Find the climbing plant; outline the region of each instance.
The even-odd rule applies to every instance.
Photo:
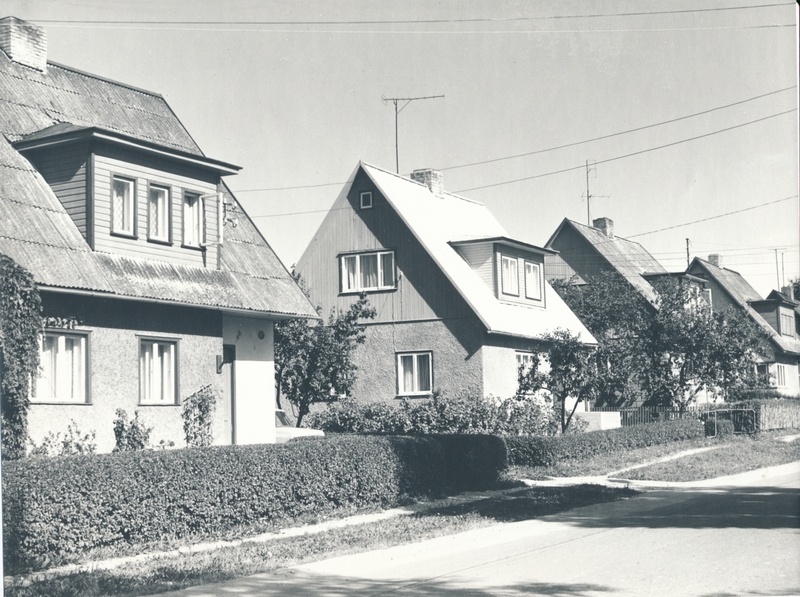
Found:
[[[0,254],[0,417],[2,421],[2,458],[7,459],[16,459],[24,456],[26,447],[30,380],[35,376],[39,363],[39,334],[42,324],[40,296],[30,273],[7,256]]]

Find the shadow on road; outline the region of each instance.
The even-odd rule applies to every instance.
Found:
[[[471,588],[452,580],[428,580],[413,582],[406,580],[371,580],[360,578],[321,576],[298,571],[285,571],[284,573],[272,575],[258,575],[242,579],[232,587],[218,586],[204,590],[197,588],[186,593],[186,597],[224,597],[230,595],[257,595],[261,597],[281,596],[292,597],[308,597],[312,596],[341,597],[353,595],[368,595],[372,597],[387,595],[406,597],[413,595],[448,597],[485,597],[501,595],[507,597],[538,595],[556,597],[580,597],[615,592],[614,588],[592,583],[525,583],[479,588]]]
[[[694,490],[667,491],[661,490],[648,492],[625,503],[623,508],[583,508],[561,513],[558,517],[561,521],[587,527],[600,527],[685,528],[690,529],[717,528],[770,529],[800,529],[800,490],[781,487],[763,487],[753,488],[731,487],[716,489],[712,491]]]

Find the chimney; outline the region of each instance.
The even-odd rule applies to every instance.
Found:
[[[410,176],[412,180],[426,185],[433,194],[440,197],[444,192],[443,183],[443,176],[440,170],[429,169],[419,169],[413,171]]]
[[[0,49],[13,61],[45,73],[47,62],[47,40],[46,33],[43,28],[14,17],[0,18]]]
[[[708,261],[712,264],[719,268],[722,268],[722,259],[720,255],[718,254],[714,253],[708,255]]]
[[[601,217],[593,220],[593,227],[603,232],[603,234],[612,239],[614,238],[614,227],[613,220],[605,217]]]
[[[781,294],[782,294],[787,297],[791,300],[794,300],[793,291],[793,287],[791,286],[785,286],[781,287]]]

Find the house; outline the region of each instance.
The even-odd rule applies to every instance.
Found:
[[[783,292],[773,291],[764,300],[739,273],[724,267],[718,254],[711,254],[707,260],[696,258],[691,262],[687,272],[704,280],[710,289],[713,297],[713,307],[714,311],[732,308],[744,314],[758,325],[769,336],[769,351],[762,356],[762,363],[758,365],[759,371],[768,377],[770,385],[783,394],[800,395],[800,313],[797,302],[792,299],[791,289],[787,289]]]
[[[239,167],[204,155],[162,96],[48,61],[46,33],[42,28],[12,17],[0,19],[0,225],[0,250],[32,273],[42,296],[45,324],[41,342],[41,367],[30,393],[29,433],[38,444],[48,432],[62,433],[73,419],[82,433],[94,431],[100,452],[114,447],[113,422],[116,410],[138,411],[144,424],[153,428],[151,441],[168,440],[183,445],[181,401],[208,384],[219,394],[213,432],[215,444],[270,442],[275,437],[273,323],[286,317],[317,317],[313,308],[224,183]]]
[[[482,396],[510,397],[516,393],[519,366],[531,360],[534,351],[546,348],[541,339],[560,327],[579,336],[588,345],[596,341],[544,279],[544,258],[552,251],[511,238],[483,204],[444,191],[441,173],[435,170],[416,170],[409,179],[362,162],[355,169],[297,264],[314,304],[321,305],[323,314],[348,308],[363,291],[378,315],[367,323],[366,341],[355,354],[359,372],[351,394],[359,400],[391,402],[399,398],[429,397],[436,388],[452,394],[469,391]]]

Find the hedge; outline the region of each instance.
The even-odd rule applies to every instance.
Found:
[[[704,425],[696,419],[687,419],[661,422],[606,430],[546,437],[527,436],[505,437],[509,464],[524,466],[552,466],[564,461],[589,458],[602,454],[622,451],[689,439],[705,437]]]
[[[737,411],[752,409],[755,415],[755,425],[752,424],[752,414],[740,416],[733,419],[738,426],[737,431],[763,431],[800,428],[800,400],[795,396],[787,396],[780,398],[772,398],[754,399],[713,405],[708,411]]]
[[[282,445],[222,446],[166,451],[152,451],[21,460],[3,465],[3,546],[5,574],[17,574],[73,560],[95,548],[120,548],[171,539],[217,537],[224,532],[312,515],[327,515],[339,509],[396,505],[414,498],[441,494],[449,489],[479,489],[496,479],[505,465],[505,446],[501,439],[478,435],[466,437],[362,437],[348,436],[292,442]]]

